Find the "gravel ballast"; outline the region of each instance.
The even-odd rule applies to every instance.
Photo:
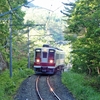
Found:
[[[35,87],[35,83],[37,76],[38,75],[33,75],[29,77],[23,81],[16,94],[14,97],[14,100],[39,100],[36,93]],[[61,99],[62,100],[75,100],[75,98],[73,96],[66,87],[62,84],[61,79],[61,75],[59,72],[54,75],[50,76],[50,84],[53,86],[54,90],[56,93]],[[49,95],[46,95],[46,89],[48,94],[49,93],[47,89],[47,86],[44,86],[42,89],[42,95],[44,95],[48,97],[44,97],[49,99],[46,100],[52,100],[51,99],[51,98],[47,96]],[[45,85],[46,81],[45,83],[46,80],[42,78],[46,78],[46,76],[42,76],[41,86],[44,85]],[[43,99],[45,100],[47,99]]]

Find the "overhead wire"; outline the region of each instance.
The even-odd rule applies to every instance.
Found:
[[[46,24],[48,24],[50,20],[50,19],[53,14],[57,10],[62,7],[63,5],[62,5],[56,8],[55,10],[49,10],[49,13],[51,13],[50,16],[47,20]],[[47,9],[48,10],[48,9]],[[48,26],[48,25],[47,26]],[[47,30],[47,29],[46,29]]]
[[[19,16],[15,11],[12,11],[13,8],[12,7],[9,0],[7,0],[9,6],[12,13],[13,14],[15,14],[16,18],[21,19],[19,20],[24,20],[20,17]]]
[[[11,12],[16,10],[22,7],[23,6],[27,6],[25,5],[35,0],[32,0],[28,2],[16,7],[17,8],[13,8],[13,9],[6,12],[0,14],[0,17],[4,16],[11,13]]]
[[[46,22],[45,27],[46,33],[48,30],[48,26],[50,25],[48,25],[50,21],[51,17],[55,11],[59,9],[61,6],[56,9],[54,10],[45,9],[48,10],[49,10],[49,14],[50,14]],[[9,0],[7,0],[7,1],[9,5],[10,9],[14,15],[15,15],[17,19],[24,20],[14,11],[12,11],[13,8],[12,7]]]

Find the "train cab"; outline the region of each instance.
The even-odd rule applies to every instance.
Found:
[[[59,66],[63,66],[64,64],[64,55],[63,51],[59,50],[58,50],[55,48],[47,46],[46,47],[44,46],[40,48],[36,48],[34,52],[34,67],[33,65],[35,73],[38,74],[44,74],[42,73],[47,74],[54,74]]]

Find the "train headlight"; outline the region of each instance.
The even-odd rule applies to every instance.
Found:
[[[36,59],[36,63],[40,63],[40,59]]]
[[[49,61],[49,63],[53,63],[54,62],[51,58]]]

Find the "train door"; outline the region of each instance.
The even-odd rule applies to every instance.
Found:
[[[43,63],[47,63],[48,61],[48,49],[47,48],[43,48],[42,51],[42,57],[41,62]]]

